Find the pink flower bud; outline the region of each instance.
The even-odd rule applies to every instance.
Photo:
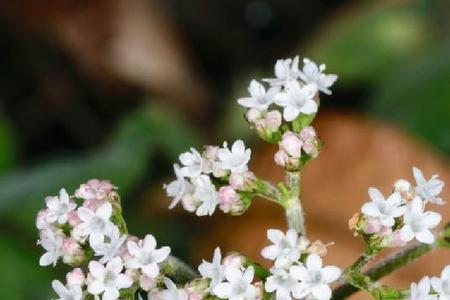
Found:
[[[280,144],[280,148],[286,151],[288,155],[293,157],[296,158],[300,158],[301,154],[301,151],[303,143],[300,139],[295,133],[291,132],[286,132],[283,136],[281,141]]]
[[[83,184],[76,190],[75,195],[76,197],[87,200],[105,200],[109,193],[118,188],[114,186],[108,181],[106,180],[90,179],[87,183]]]
[[[242,255],[238,253],[232,253],[223,258],[222,264],[226,267],[232,267],[239,268],[243,265],[245,261],[245,257]]]
[[[300,131],[300,138],[305,142],[312,142],[316,137],[316,133],[313,127],[309,126],[308,126],[304,128]]]
[[[364,229],[364,233],[369,234],[375,234],[380,232],[382,228],[382,226],[379,220],[374,218],[367,218],[366,221],[366,225]]]
[[[81,252],[82,250],[80,246],[76,240],[73,238],[72,237],[64,239],[63,244],[63,249],[66,255],[71,255],[71,256],[79,254],[80,250]]]
[[[81,223],[81,219],[79,218],[78,213],[77,211],[73,211],[69,213],[69,216],[68,221],[71,226],[74,227],[80,224]]]
[[[240,201],[240,197],[239,196],[233,188],[233,187],[229,186],[225,186],[220,188],[218,195],[219,195],[219,201],[220,209],[226,213],[230,212],[232,205]]]
[[[268,131],[273,132],[277,131],[281,125],[282,123],[282,116],[280,112],[276,110],[274,110],[267,113],[265,119],[265,126]]]
[[[279,150],[279,151],[275,153],[274,158],[276,164],[283,167],[285,166],[287,161],[289,158],[285,151],[281,150]]]
[[[46,221],[47,210],[43,209],[39,211],[36,218],[36,227],[40,230],[44,229],[49,227],[50,224]]]
[[[148,291],[156,287],[156,280],[145,275],[141,275],[139,280],[140,286],[143,290]]]
[[[253,172],[249,171],[246,172],[241,174],[231,174],[229,178],[229,183],[232,188],[236,190],[243,191],[251,190],[253,186],[251,186],[255,179],[255,176]]]
[[[105,202],[104,200],[90,199],[84,201],[82,206],[92,210],[95,211],[99,207]]]
[[[396,230],[390,235],[389,240],[389,246],[387,247],[403,247],[408,243],[403,240],[402,241],[400,230]]]
[[[85,276],[83,272],[80,268],[75,268],[75,269],[68,273],[67,273],[66,277],[67,283],[68,285],[81,286],[84,284],[85,280]]]
[[[262,118],[263,116],[262,112],[256,109],[252,108],[253,109],[249,109],[246,113],[246,117],[247,121],[251,124],[255,124],[258,120]]]

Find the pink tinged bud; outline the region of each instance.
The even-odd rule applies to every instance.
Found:
[[[284,150],[279,150],[279,151],[275,153],[274,158],[276,164],[283,167],[285,166],[287,161],[289,158]]]
[[[305,153],[313,157],[316,157],[318,152],[317,146],[315,142],[307,142],[303,144],[303,151],[305,151]]]
[[[243,256],[238,253],[233,253],[228,255],[223,259],[222,264],[226,267],[232,267],[239,268],[244,264],[245,260],[244,256]]]
[[[408,243],[402,240],[400,230],[395,230],[390,236],[390,240],[389,247],[403,247]]]
[[[246,118],[249,123],[254,124],[260,119],[264,116],[263,115],[262,112],[256,109],[252,108],[253,109],[249,109],[246,114]]]
[[[287,154],[295,158],[300,158],[301,154],[301,151],[303,143],[295,133],[291,132],[288,132],[284,134],[280,143],[280,147],[287,152]]]
[[[71,226],[74,227],[80,224],[81,223],[81,219],[79,218],[78,213],[77,211],[73,211],[69,213],[69,216],[68,221]]]
[[[231,174],[229,178],[229,183],[232,188],[236,190],[242,190],[244,187],[244,182],[245,182],[243,174]]]
[[[76,240],[73,238],[72,237],[64,239],[63,244],[63,249],[66,255],[71,255],[71,256],[75,255],[80,254],[80,250],[81,252],[82,250],[80,246]]]
[[[267,130],[274,132],[278,130],[282,123],[282,116],[280,112],[276,110],[272,111],[271,111],[266,114],[265,121]]]
[[[303,128],[299,134],[301,139],[305,142],[313,142],[316,137],[316,133],[313,127],[309,126]]]
[[[192,293],[188,293],[188,300],[199,300],[203,299],[203,296],[197,293],[193,292]]]
[[[85,207],[94,211],[104,203],[104,200],[91,199],[83,202],[83,207]]]
[[[186,194],[181,198],[181,202],[184,209],[189,212],[194,212],[198,208],[197,203],[197,202],[193,196],[192,194]]]
[[[68,285],[73,285],[82,286],[84,283],[86,278],[83,272],[80,268],[77,268],[71,271],[72,272],[67,273],[66,278]]]
[[[47,211],[44,209],[38,212],[36,219],[36,226],[38,229],[42,229],[47,228],[49,224],[46,220]]]
[[[240,197],[239,196],[233,188],[234,187],[228,186],[223,186],[225,187],[221,187],[218,194],[219,194],[219,201],[220,209],[226,213],[230,212],[232,205],[240,201]]]
[[[205,146],[205,149],[203,153],[203,156],[205,159],[214,161],[218,159],[218,150],[221,149],[217,146],[213,146],[207,145],[209,146]]]
[[[379,233],[382,229],[382,226],[379,220],[374,218],[367,218],[366,221],[366,225],[364,229],[364,233],[369,234],[375,234]]]
[[[149,277],[145,275],[141,275],[140,280],[139,279],[140,286],[143,290],[148,291],[156,287],[156,280]]]

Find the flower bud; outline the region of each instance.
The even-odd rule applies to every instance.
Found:
[[[229,183],[232,188],[236,190],[243,191],[249,191],[253,190],[253,184],[256,178],[253,172],[249,171],[248,171],[241,174],[231,174],[229,178]]]
[[[66,277],[67,283],[70,287],[70,285],[77,286],[82,286],[84,283],[86,278],[83,272],[80,268],[76,268],[71,271],[72,272],[67,273]]]
[[[189,212],[193,212],[197,209],[199,204],[198,202],[192,194],[186,194],[181,198],[181,202],[184,209]]]
[[[266,114],[265,121],[265,129],[270,132],[274,132],[278,131],[282,123],[282,116],[280,112],[276,110],[272,110],[274,111],[270,111]]]
[[[259,120],[263,117],[263,112],[260,111],[256,109],[252,108],[247,111],[245,116],[248,122],[252,125],[253,125]]]
[[[316,138],[316,133],[313,127],[311,126],[307,126],[302,129],[299,134],[301,139],[305,142],[311,142],[315,140]]]
[[[230,186],[224,186],[219,189],[219,205],[220,209],[226,213],[230,212],[233,205],[240,201],[240,198],[237,192]]]
[[[401,234],[400,230],[396,230],[389,235],[388,239],[388,243],[387,247],[403,247],[408,243],[401,239]]]
[[[301,154],[301,150],[303,145],[303,143],[299,137],[298,136],[298,135],[292,132],[286,132],[282,137],[282,139],[280,143],[280,149],[283,149],[290,156],[294,158],[300,158]]]
[[[157,284],[156,280],[145,275],[141,275],[139,281],[140,286],[143,290],[148,291],[152,290],[153,289],[157,286]],[[135,278],[135,276],[130,276],[131,278]]]
[[[229,254],[223,258],[222,264],[226,267],[231,267],[238,268],[242,267],[246,259],[244,256],[239,253],[231,253]]]
[[[79,218],[78,213],[77,211],[73,211],[69,213],[68,223],[73,227],[74,227],[80,224],[81,223],[81,219]]]
[[[376,234],[380,232],[383,228],[379,220],[375,218],[366,218],[365,226],[363,230],[364,230],[364,233],[369,234]]]
[[[82,249],[80,245],[75,238],[72,237],[64,239],[63,244],[63,252],[64,250],[63,262],[69,265],[73,266],[77,266],[82,264],[86,259],[87,258],[83,249]]]
[[[185,285],[184,290],[187,292],[188,296],[188,300],[198,300],[202,299],[208,294],[209,288],[209,283],[207,279],[199,278],[200,279],[195,279]]]
[[[91,179],[87,182],[83,184],[76,190],[75,195],[77,197],[86,200],[106,200],[108,194],[117,188],[108,181],[106,180]]]

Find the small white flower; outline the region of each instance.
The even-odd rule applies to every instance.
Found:
[[[265,285],[265,290],[270,293],[276,291],[275,295],[277,300],[292,300],[291,294],[296,292],[300,287],[300,285],[297,277],[290,272],[292,271],[288,270],[279,268],[272,267],[270,271],[272,275],[267,278]]]
[[[107,240],[92,247],[94,251],[96,256],[101,256],[99,262],[104,264],[113,259],[114,257],[119,256],[120,249],[124,244],[127,237],[126,235],[121,235],[119,229],[115,225],[112,230],[105,236]]]
[[[276,78],[263,79],[263,81],[268,82],[271,86],[278,87],[285,85],[289,80],[293,80],[297,79],[300,75],[299,67],[299,57],[297,56],[293,59],[280,59],[276,61],[275,68],[275,74]]]
[[[185,193],[188,193],[192,191],[192,184],[187,181],[184,177],[179,166],[175,163],[173,167],[176,176],[176,180],[172,181],[168,185],[164,185],[164,189],[165,189],[168,196],[173,198],[173,199],[169,206],[169,209],[171,209],[177,205]]]
[[[411,300],[432,300],[437,298],[435,297],[430,295],[430,281],[429,277],[425,276],[427,277],[422,278],[418,284],[414,283],[411,283],[410,290],[410,295],[408,299]]]
[[[204,260],[199,266],[198,270],[202,278],[207,278],[211,279],[210,286],[212,290],[215,286],[223,281],[225,277],[225,268],[221,262],[222,258],[220,248],[218,247],[214,250],[214,254],[212,262],[208,262]]]
[[[165,277],[164,282],[166,289],[161,291],[157,292],[158,294],[155,299],[168,300],[188,300],[188,293],[183,289],[179,289],[170,279],[166,278]],[[149,299],[154,299],[154,297],[149,297]]]
[[[201,156],[197,150],[191,147],[190,152],[185,152],[179,155],[179,159],[183,166],[180,170],[181,174],[185,177],[197,177],[202,173],[203,165],[203,160]]]
[[[58,259],[64,255],[64,251],[63,244],[64,240],[62,234],[55,232],[51,230],[46,230],[41,232],[41,236],[38,242],[47,252],[40,257],[39,265],[43,266],[47,266],[52,264],[54,267],[56,264]]]
[[[209,176],[205,175],[201,175],[193,181],[195,190],[194,193],[193,198],[201,204],[197,207],[196,211],[196,215],[199,216],[212,215],[214,212],[216,207],[219,202],[218,192],[217,191]]]
[[[439,300],[450,300],[450,265],[448,265],[442,270],[440,278],[434,276],[431,280],[431,284],[433,288],[439,295]]]
[[[283,116],[285,120],[289,122],[295,120],[300,113],[309,115],[317,112],[318,106],[314,99],[317,92],[317,87],[313,84],[309,84],[302,87],[299,82],[294,80],[289,80],[285,87],[285,91],[277,94],[274,98],[275,103],[284,108],[283,112]]]
[[[306,267],[302,265],[292,266],[290,270],[291,274],[300,281],[300,285],[293,290],[293,294],[295,298],[303,298],[311,294],[316,300],[328,300],[331,298],[332,292],[329,284],[337,280],[341,274],[341,270],[334,266],[330,266],[322,267],[322,260],[318,254],[310,254],[306,261]]]
[[[225,273],[226,282],[223,282],[215,286],[213,290],[214,294],[220,298],[224,299],[237,300],[255,300],[258,294],[258,290],[252,283],[254,275],[253,267],[250,266],[243,272],[239,269],[232,267],[226,268]]]
[[[143,241],[142,240],[137,243],[134,241],[127,241],[127,247],[129,252],[133,257],[129,260],[126,263],[127,268],[137,269],[141,269],[143,273],[147,276],[151,278],[156,278],[158,275],[160,270],[158,264],[162,262],[169,256],[170,252],[170,248],[166,246],[156,249],[157,244],[155,238],[151,235],[146,235]]]
[[[123,267],[123,263],[120,257],[116,257],[107,263],[106,267],[102,264],[96,261],[92,261],[88,264],[90,281],[88,285],[88,292],[93,295],[98,295],[103,293],[102,300],[115,300],[119,298],[119,289],[129,288],[133,284],[133,280],[128,276],[122,273]]]
[[[315,84],[319,90],[326,94],[331,94],[331,91],[329,89],[338,78],[338,76],[334,74],[324,74],[323,72],[326,68],[325,64],[321,64],[319,67],[312,61],[306,58],[303,60],[304,64],[303,69],[300,74],[300,78],[307,84]]]
[[[108,202],[104,202],[95,212],[90,209],[83,207],[78,208],[78,215],[81,220],[81,223],[75,227],[74,231],[76,236],[89,236],[89,243],[94,246],[104,241],[104,236],[108,234],[112,230],[115,225],[109,220],[112,215],[112,205]]]
[[[299,237],[298,233],[293,229],[289,229],[285,235],[282,231],[274,229],[269,229],[267,232],[267,237],[273,244],[262,249],[261,255],[266,258],[274,261],[275,266],[279,268],[287,266],[299,259],[302,251],[305,250],[309,243],[304,237]]]
[[[222,168],[226,170],[230,170],[234,174],[240,174],[245,172],[249,169],[247,165],[250,159],[251,153],[251,149],[246,149],[243,140],[238,140],[233,143],[230,151],[226,142],[224,142],[223,148],[219,149],[218,156],[219,161]]]
[[[54,300],[81,300],[83,299],[83,295],[82,290],[80,285],[70,285],[66,286],[61,283],[61,282],[57,280],[53,280],[52,283],[53,290],[56,292],[59,298]]]
[[[71,201],[70,198],[65,189],[61,189],[59,193],[59,197],[53,196],[45,198],[48,209],[46,213],[46,221],[50,223],[57,222],[60,224],[63,224],[67,222],[69,217],[69,213],[74,210],[77,206],[75,202]]]
[[[251,97],[246,97],[238,99],[237,102],[242,106],[248,108],[252,108],[256,109],[260,111],[266,111],[273,102],[273,97],[280,91],[280,87],[274,87],[270,88],[267,92],[262,84],[255,80],[252,80],[249,86],[248,90]]]
[[[408,205],[404,218],[405,225],[401,228],[401,239],[406,242],[408,242],[415,238],[422,243],[431,244],[433,243],[435,239],[434,236],[430,230],[434,228],[438,225],[441,220],[441,215],[437,213],[429,211],[424,212],[424,203],[419,197],[415,197]]]
[[[428,201],[434,204],[442,205],[446,202],[442,200],[444,199],[437,197],[442,191],[445,184],[443,181],[438,179],[438,175],[434,175],[427,181],[424,176],[421,170],[417,167],[413,167],[413,174],[417,185],[415,188],[416,193],[425,201],[428,202]]]
[[[382,226],[391,227],[395,224],[395,218],[402,216],[406,212],[406,207],[402,203],[402,199],[400,193],[392,193],[386,200],[378,189],[374,188],[369,188],[369,195],[372,201],[367,203],[362,206],[361,212],[365,215],[379,220]]]

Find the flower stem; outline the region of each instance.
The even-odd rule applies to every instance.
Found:
[[[305,225],[304,214],[302,204],[300,198],[300,172],[287,172],[286,177],[286,184],[289,190],[289,197],[284,205],[287,222],[289,227],[294,229],[302,235],[306,235],[306,230]]]
[[[366,280],[375,281],[389,274],[415,260],[427,253],[438,247],[447,247],[450,242],[450,223],[448,223],[440,233],[435,243],[431,245],[423,244],[418,244],[412,245],[387,257],[362,274],[358,272],[347,272],[345,280],[348,282],[336,288],[333,293],[333,299],[335,300],[344,299],[355,293],[361,288],[355,284],[355,276],[364,276]],[[360,265],[357,260],[354,265]]]

